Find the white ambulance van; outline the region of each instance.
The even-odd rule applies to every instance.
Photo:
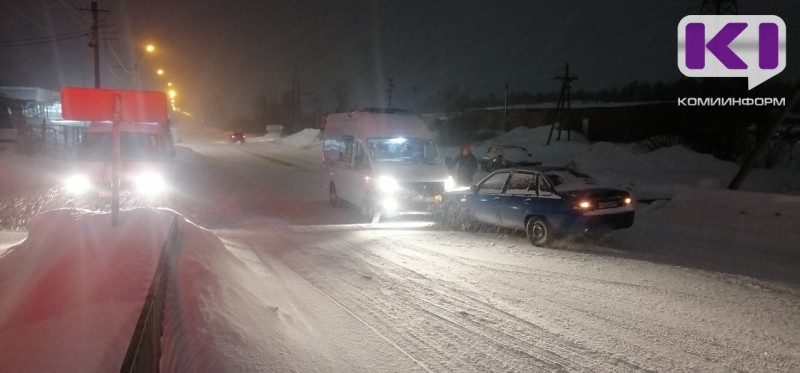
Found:
[[[121,167],[120,174],[121,191],[126,194],[133,194],[150,197],[164,195],[168,185],[168,174],[175,156],[174,145],[168,123],[142,123],[120,122]],[[111,197],[111,171],[113,155],[112,126],[111,122],[93,122],[87,127],[78,150],[72,173],[65,182],[66,190],[72,194],[85,196],[104,197]]]
[[[322,184],[328,189],[331,206],[338,207],[345,201],[359,207],[368,220],[374,223],[382,218],[406,214],[431,214],[442,200],[442,192],[455,186],[453,178],[449,176],[448,171],[434,141],[432,133],[418,116],[392,110],[366,109],[361,111],[329,114],[325,125],[323,145]]]

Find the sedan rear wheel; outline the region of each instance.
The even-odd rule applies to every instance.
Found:
[[[330,203],[333,207],[337,208],[341,206],[341,200],[338,196],[335,185],[332,181],[329,186],[329,193]]]
[[[531,217],[526,224],[526,232],[529,242],[535,246],[544,247],[549,242],[552,235],[550,228],[546,221],[539,217]]]

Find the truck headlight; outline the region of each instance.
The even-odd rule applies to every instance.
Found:
[[[396,192],[400,189],[400,185],[394,178],[387,176],[382,176],[378,178],[377,183],[378,189],[383,192],[390,193]]]
[[[456,186],[456,184],[454,179],[452,176],[448,176],[444,183],[444,186],[445,190],[449,190],[455,188]]]
[[[75,174],[66,179],[64,182],[65,189],[72,194],[81,194],[87,192],[91,187],[91,183],[87,176],[80,174]]]
[[[157,194],[163,192],[168,188],[164,179],[161,175],[151,172],[145,172],[135,177],[134,181],[137,191],[143,194],[150,194],[148,195]]]

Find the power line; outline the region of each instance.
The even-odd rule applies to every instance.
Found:
[[[43,26],[33,19],[29,17],[25,12],[19,10],[16,5],[13,4],[13,2],[4,1],[4,3],[9,4],[7,9],[11,9],[15,13],[21,18],[27,21],[32,25],[44,31],[49,31],[48,28]]]
[[[112,54],[117,61],[121,64],[119,58],[108,40],[104,39],[103,41],[108,49],[111,50]],[[118,81],[123,82],[124,82],[123,78],[118,75],[114,69],[110,66],[112,65],[107,64],[107,67],[110,72],[116,77]]]
[[[64,37],[79,35],[85,35],[87,31],[74,31],[72,32],[66,33],[62,35],[49,35],[41,36],[26,38],[16,39],[0,40],[0,44],[10,44],[32,42],[36,42],[41,41],[50,40],[55,38]]]
[[[80,8],[82,8],[73,0],[68,0],[66,1],[70,4],[65,3],[65,0],[60,0],[61,3],[68,7],[72,10],[74,15],[76,15],[81,19],[86,22],[88,23],[84,24],[88,26],[88,25],[92,20],[90,16],[88,16],[82,12],[81,12]]]
[[[54,43],[74,39],[84,37],[89,35],[84,32],[82,34],[54,37],[50,39],[38,41],[21,43],[17,42],[16,43],[0,44],[0,48],[24,47],[40,45]]]

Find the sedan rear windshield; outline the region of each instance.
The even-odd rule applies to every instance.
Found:
[[[551,184],[555,187],[563,185],[595,185],[598,183],[593,179],[587,175],[571,169],[564,169],[562,170],[553,170],[544,172],[545,177],[549,180]]]

